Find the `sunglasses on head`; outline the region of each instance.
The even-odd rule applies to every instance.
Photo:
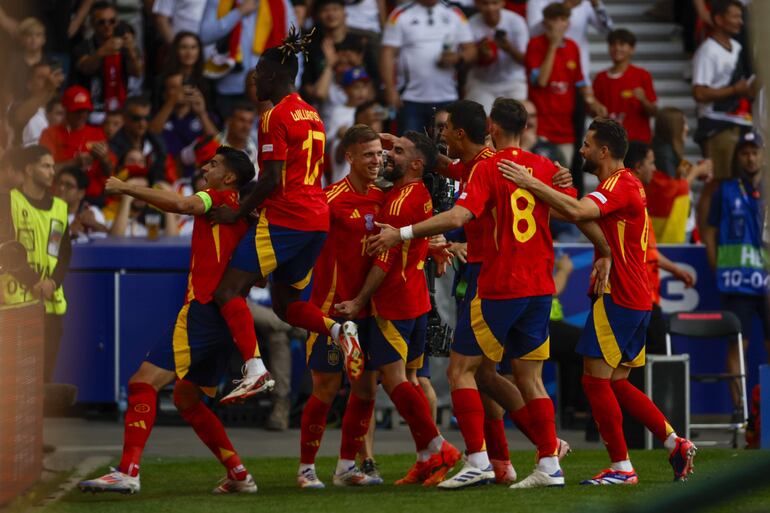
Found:
[[[143,121],[147,121],[150,119],[150,115],[130,114],[128,116],[130,120],[136,122]]]

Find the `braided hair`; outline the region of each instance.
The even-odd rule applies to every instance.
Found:
[[[260,60],[271,63],[271,69],[282,75],[290,81],[293,82],[298,72],[298,63],[297,54],[302,54],[303,58],[307,59],[307,49],[313,36],[315,29],[304,35],[292,25],[287,36],[280,45],[269,48],[261,55]]]

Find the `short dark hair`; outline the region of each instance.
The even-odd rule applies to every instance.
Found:
[[[253,113],[256,113],[256,107],[250,102],[243,100],[239,100],[234,103],[232,107],[231,112],[229,117],[233,115],[237,111],[245,111]]]
[[[78,190],[84,190],[87,188],[89,180],[87,175],[77,166],[67,166],[60,169],[58,174],[57,179],[63,175],[67,174],[73,177],[77,185]]]
[[[724,15],[728,11],[731,6],[735,6],[742,10],[744,5],[738,0],[713,0],[711,3],[711,14],[712,18],[718,16]]]
[[[634,170],[645,160],[647,155],[651,148],[649,144],[642,141],[635,140],[629,142],[628,149],[624,158],[624,166],[629,169]]]
[[[600,145],[607,146],[612,157],[616,159],[623,159],[628,149],[628,139],[626,130],[621,124],[614,120],[609,118],[596,118],[590,125],[588,130],[594,132],[593,137]]]
[[[543,19],[570,18],[571,13],[571,9],[561,2],[553,2],[545,7],[543,10]]]
[[[24,152],[25,148],[21,147],[11,147],[6,150],[0,160],[0,169],[12,168],[17,171],[23,171],[25,166],[24,161]]]
[[[285,81],[293,83],[298,72],[299,61],[298,60],[298,54],[303,57],[306,55],[307,48],[313,36],[313,32],[303,36],[299,31],[292,27],[287,36],[280,45],[275,46],[268,49],[260,56],[260,62],[264,62],[269,63],[272,70]]]
[[[376,100],[368,100],[363,103],[357,107],[356,107],[354,116],[354,120],[357,120],[360,115],[370,109],[381,104]]]
[[[61,96],[57,94],[57,95],[54,96],[46,103],[45,110],[47,113],[51,111],[55,105],[62,103]]]
[[[379,134],[366,124],[356,124],[347,129],[342,138],[340,144],[343,151],[347,151],[352,145],[370,142],[375,140],[379,140]]]
[[[94,2],[89,10],[89,14],[93,14],[95,12],[107,9],[116,9],[112,2],[103,0],[99,0]]]
[[[433,142],[426,134],[410,130],[404,133],[403,136],[414,144],[416,151],[420,154],[424,164],[424,170],[431,171],[435,168],[436,162],[438,158],[438,151],[435,144]]]
[[[20,169],[23,170],[29,165],[39,162],[42,157],[47,155],[51,155],[51,151],[46,147],[38,144],[39,145],[31,145],[22,149],[19,162],[21,165]]]
[[[151,102],[148,96],[144,95],[140,95],[134,96],[127,97],[124,103],[123,108],[123,113],[128,113],[131,107],[151,107]]]
[[[610,32],[607,37],[607,42],[611,45],[616,42],[625,43],[632,47],[636,46],[637,39],[635,35],[630,31],[624,28],[619,28]]]
[[[513,135],[518,135],[522,133],[526,127],[527,123],[528,114],[524,105],[517,100],[500,97],[494,101],[490,114],[491,121],[499,126],[506,132]]]
[[[231,147],[222,145],[217,148],[215,154],[222,156],[226,167],[236,175],[237,179],[236,185],[238,189],[242,188],[251,181],[252,181],[255,175],[255,169],[253,164],[245,152]]]
[[[483,106],[476,102],[469,100],[460,100],[453,103],[446,108],[454,128],[464,130],[471,142],[478,144],[484,144],[487,133],[487,118]]]

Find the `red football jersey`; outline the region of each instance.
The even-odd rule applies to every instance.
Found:
[[[618,76],[605,71],[600,72],[594,80],[593,89],[596,99],[608,109],[609,116],[622,124],[628,132],[628,139],[650,142],[651,138],[650,119],[640,101],[634,96],[634,89],[639,88],[643,89],[648,100],[654,103],[657,99],[650,73],[643,69],[630,64],[626,71]]]
[[[268,221],[272,224],[300,231],[329,231],[329,213],[326,197],[321,187],[321,175],[323,168],[326,138],[323,124],[316,110],[301,99],[296,92],[285,97],[273,108],[263,114],[259,124],[258,139],[260,147],[259,158],[260,169],[264,169],[264,161],[284,161],[281,182],[263,203]]]
[[[467,223],[464,228],[467,244],[467,261],[470,263],[481,263],[483,256],[483,245],[488,233],[491,228],[484,222],[489,219],[483,215],[481,218],[475,218]],[[459,193],[462,194],[465,190],[474,167],[480,162],[485,159],[494,156],[494,150],[488,147],[484,147],[472,160],[466,163],[455,163],[450,166],[450,172],[452,177],[460,182],[460,186]]]
[[[629,169],[620,169],[598,185],[595,191],[587,195],[600,209],[601,217],[597,221],[610,246],[613,258],[608,292],[612,295],[613,302],[620,306],[635,310],[651,310],[651,293],[647,275],[646,262],[650,224],[646,209],[646,197],[642,184]]]
[[[203,304],[210,302],[217,287],[230,261],[231,255],[248,229],[248,224],[243,219],[233,224],[212,224],[205,214],[194,217],[191,248],[191,259],[185,303],[195,300]],[[234,190],[223,190],[205,189],[204,193],[211,198],[211,208],[222,205],[226,205],[236,210],[239,208],[238,197],[238,192]]]
[[[517,148],[507,148],[498,152],[492,157],[477,164],[465,192],[459,196],[457,204],[470,210],[476,218],[487,217],[491,229],[485,232],[484,252],[478,282],[478,295],[484,299],[508,299],[553,294],[555,290],[552,276],[554,260],[553,242],[549,225],[550,207],[527,190],[522,189],[503,177],[497,167],[499,160],[507,159],[527,167],[536,178],[560,191],[576,196],[575,188],[561,189],[554,187],[552,179],[558,168],[548,159]]]
[[[431,310],[424,267],[428,251],[428,239],[423,238],[408,240],[392,248],[375,259],[375,264],[388,274],[372,299],[375,314],[385,319],[392,320],[414,319]],[[385,203],[378,217],[379,222],[386,223],[398,228],[422,221],[432,216],[432,201],[429,193],[422,181],[408,183],[401,187],[395,187],[387,194]]]
[[[585,85],[578,47],[573,40],[566,38],[557,50],[547,87],[539,87],[533,84],[536,75],[547,53],[549,42],[544,34],[531,39],[527,47],[525,58],[525,65],[529,82],[529,99],[536,105],[538,116],[537,134],[551,142],[559,144],[574,142],[575,138],[572,119],[575,103],[576,88]]]
[[[367,239],[380,231],[373,223],[385,200],[385,193],[376,186],[370,186],[366,194],[357,193],[347,177],[325,189],[330,211],[330,228],[326,241],[314,267],[314,279],[311,297],[311,301],[330,316],[335,316],[334,304],[354,298],[360,291],[370,270],[373,259],[366,252]],[[362,318],[370,314],[368,306],[357,317]]]

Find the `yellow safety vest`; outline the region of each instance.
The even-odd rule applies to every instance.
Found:
[[[27,250],[27,260],[33,270],[42,278],[50,277],[57,265],[61,242],[68,227],[68,211],[66,203],[60,198],[54,197],[51,210],[42,210],[32,206],[21,192],[15,189],[10,192],[12,217],[16,238]],[[4,275],[0,277],[0,285],[5,305],[15,305],[33,302],[37,300],[29,290],[12,276]],[[65,314],[67,305],[61,284],[56,290],[52,299],[44,301],[46,313],[60,315]]]

